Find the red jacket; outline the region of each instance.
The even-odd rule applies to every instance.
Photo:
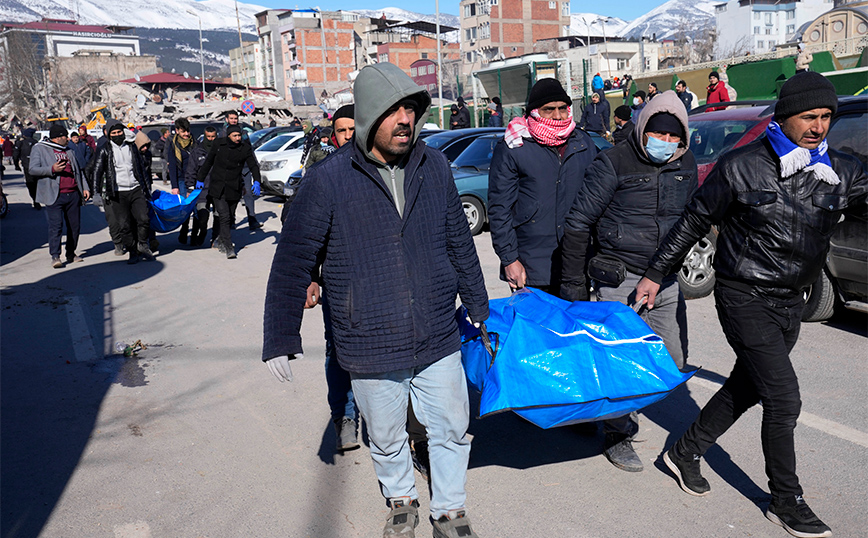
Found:
[[[721,80],[714,86],[709,85],[707,88],[707,95],[706,104],[729,102],[730,99],[725,85]],[[727,107],[713,107],[706,109],[706,111],[723,110]]]

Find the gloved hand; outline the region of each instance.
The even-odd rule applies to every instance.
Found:
[[[104,207],[103,197],[102,196],[98,194],[94,194],[93,197],[93,202],[95,206],[100,207]]]
[[[588,289],[584,284],[581,285],[573,283],[565,282],[560,285],[560,297],[565,300],[572,302],[579,301],[589,301],[590,299]]]
[[[256,181],[254,181],[252,187],[252,191],[255,196],[260,196],[261,192],[261,186],[260,182]]]
[[[290,357],[285,355],[269,359],[266,363],[271,373],[281,382],[288,381],[292,381],[293,377],[290,365]],[[294,359],[299,359],[303,358],[303,354],[300,353],[293,356]]]
[[[204,182],[200,181],[197,181],[195,187],[197,189],[203,189],[204,187]]]

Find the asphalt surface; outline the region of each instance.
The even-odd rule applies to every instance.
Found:
[[[255,209],[265,228],[251,233],[240,206],[234,239],[239,248],[237,260],[227,260],[215,250],[180,245],[176,233],[164,234],[156,261],[130,266],[114,255],[102,212],[91,204],[82,209],[81,262],[61,269],[50,268],[44,213],[31,209],[21,174],[12,172],[3,185],[12,210],[0,224],[0,468],[0,537],[295,537],[379,537],[387,513],[366,447],[337,456],[326,398],[321,310],[308,311],[303,326],[305,357],[293,363],[294,382],[279,384],[260,361],[265,284],[279,231],[277,199],[260,198]],[[603,435],[585,436],[568,427],[544,431],[508,413],[470,421],[473,446],[467,484],[469,516],[481,537],[788,537],[762,515],[769,497],[759,438],[761,408],[750,409],[707,455],[702,467],[713,491],[704,499],[684,494],[662,464],[661,454],[686,428],[727,375],[735,359],[718,326],[712,297],[688,302],[690,363],[703,368],[686,386],[642,412],[637,450],[646,465],[643,473],[617,471],[601,454]],[[798,469],[809,505],[841,537],[868,536],[868,394],[867,316],[848,312],[826,323],[805,324],[792,357],[800,378],[804,410],[796,434]],[[491,298],[507,296],[487,232],[475,238]],[[114,353],[115,343],[140,340],[148,347],[129,359]],[[417,474],[423,515],[428,513],[428,489]],[[427,518],[418,525],[417,536],[432,535]]]

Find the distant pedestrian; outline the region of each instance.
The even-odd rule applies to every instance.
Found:
[[[464,100],[462,97],[458,97],[456,104],[452,106],[453,114],[450,121],[451,125],[451,129],[461,129],[470,127],[470,116]]]
[[[277,126],[277,124],[276,120],[272,118],[269,123],[269,127],[272,128]]]
[[[679,80],[676,84],[675,90],[679,100],[683,103],[685,107],[688,112],[693,108],[693,94],[688,91],[687,84],[683,80]]]
[[[641,90],[637,90],[633,95],[633,101],[632,108],[635,114],[642,110],[646,105],[646,93]]]
[[[83,124],[78,127],[79,138],[83,141],[90,147],[91,151],[91,156],[96,150],[96,142],[94,138],[88,133],[86,124]]]
[[[602,135],[609,133],[609,120],[608,113],[601,103],[599,94],[593,93],[591,96],[591,102],[585,106],[579,126],[587,132],[593,132]]]
[[[615,109],[614,118],[614,122],[616,126],[615,130],[612,135],[615,145],[628,139],[633,131],[635,126],[632,120],[632,109],[624,104]]]
[[[185,197],[194,189],[194,184],[187,184],[185,173],[191,154],[197,144],[191,134],[189,121],[185,118],[179,118],[174,122],[175,134],[166,145],[165,151],[168,176],[172,188],[171,193]],[[182,244],[187,244],[190,219],[186,219],[182,224],[179,231],[178,241]]]
[[[709,84],[707,88],[707,93],[706,104],[723,103],[730,101],[730,98],[725,83],[721,82],[719,73],[716,71],[712,71],[709,76]],[[706,111],[724,110],[728,107],[725,106],[707,108]]]
[[[261,179],[259,166],[254,156],[251,144],[242,142],[242,128],[238,125],[230,125],[227,130],[227,137],[216,140],[198,173],[197,181],[204,183],[205,177],[210,173],[210,183],[208,192],[212,199],[220,221],[218,249],[226,254],[227,259],[233,259],[237,257],[231,238],[231,228],[236,209],[244,190],[243,170],[246,164],[253,176],[252,193],[257,196],[260,194]]]
[[[24,174],[25,182],[28,192],[32,200],[34,209],[40,210],[42,206],[37,200],[37,180],[30,174],[30,157],[32,149],[37,142],[34,138],[36,129],[32,128],[26,128],[22,133],[21,138],[17,141],[13,150],[13,160],[16,170],[22,170]]]
[[[253,183],[254,179],[250,168],[245,165],[243,172],[244,189],[243,194],[243,200],[248,220],[248,229],[255,230],[263,226],[257,221],[255,210],[255,196],[259,196],[259,192],[254,195],[253,188]],[[228,129],[233,126],[237,126],[241,127],[241,142],[250,146],[249,135],[245,125],[240,122],[238,113],[235,111],[229,111],[226,115],[226,120],[221,137],[225,139],[228,135]],[[257,159],[251,147],[251,153],[254,159]],[[231,219],[234,224],[234,211]],[[324,117],[327,118],[328,114],[324,112]],[[329,121],[326,125],[330,125]]]
[[[503,120],[502,115],[498,113],[498,109],[497,104],[492,101],[488,106],[489,111],[490,115],[488,121],[488,127],[503,127]]]
[[[798,43],[798,52],[796,58],[794,59],[796,71],[797,73],[808,70],[813,59],[812,54],[806,50],[806,47],[804,43]]]
[[[61,260],[61,241],[64,223],[67,229],[65,250],[67,263],[80,262],[84,260],[76,253],[80,231],[80,208],[90,197],[90,188],[85,179],[74,152],[67,147],[68,135],[66,128],[56,124],[51,126],[47,140],[35,144],[30,155],[29,164],[29,173],[37,183],[36,199],[45,206],[48,229],[48,241],[52,267],[59,268],[65,266]]]
[[[600,91],[603,91],[604,87],[604,82],[599,72],[597,72],[592,80],[592,90],[595,94]]]
[[[202,190],[197,199],[192,231],[190,241],[191,246],[200,246],[204,244],[207,234],[207,229],[210,213],[209,209],[214,205],[208,193],[210,186],[210,171],[201,181],[198,177],[199,170],[204,164],[217,138],[217,129],[212,126],[207,126],[204,132],[203,141],[194,148],[185,171],[186,183]],[[212,234],[212,242],[217,240],[219,236],[219,221],[215,216]]]
[[[81,139],[78,131],[69,131],[69,140],[68,145],[74,152],[78,163],[81,170],[85,170],[86,167],[93,153],[91,149],[85,141]]]

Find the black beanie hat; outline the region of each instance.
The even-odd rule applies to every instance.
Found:
[[[720,80],[720,76],[718,72],[717,71],[713,71],[709,74],[709,78],[714,77]]]
[[[784,119],[808,110],[819,108],[831,108],[833,115],[836,111],[838,106],[838,97],[834,86],[821,74],[810,71],[804,71],[796,74],[787,80],[781,88],[778,101],[775,108],[775,120]]]
[[[684,137],[684,129],[677,117],[669,113],[661,112],[650,117],[645,126],[644,132],[659,132],[675,134]]]
[[[333,126],[338,119],[345,118],[354,119],[354,104],[349,104],[341,107],[333,114],[332,119],[332,124]]]
[[[243,134],[243,130],[240,125],[234,124],[236,125],[231,125],[227,128],[226,133],[227,138],[230,134],[237,132]]]
[[[50,127],[49,134],[49,139],[52,139],[65,136],[68,136],[68,130],[62,126],[58,124],[54,124]]]
[[[558,101],[562,101],[568,103],[566,104],[572,106],[572,100],[566,92],[561,84],[557,79],[550,78],[546,78],[538,81],[532,88],[529,95],[526,108],[527,114],[536,109],[548,103]]]
[[[625,105],[621,105],[616,108],[613,114],[620,119],[625,121],[631,119],[632,111],[630,107]]]
[[[106,135],[110,135],[110,133],[114,130],[118,130],[119,128],[122,132],[124,130],[124,126],[121,122],[117,121],[113,121],[113,122],[107,124]]]

